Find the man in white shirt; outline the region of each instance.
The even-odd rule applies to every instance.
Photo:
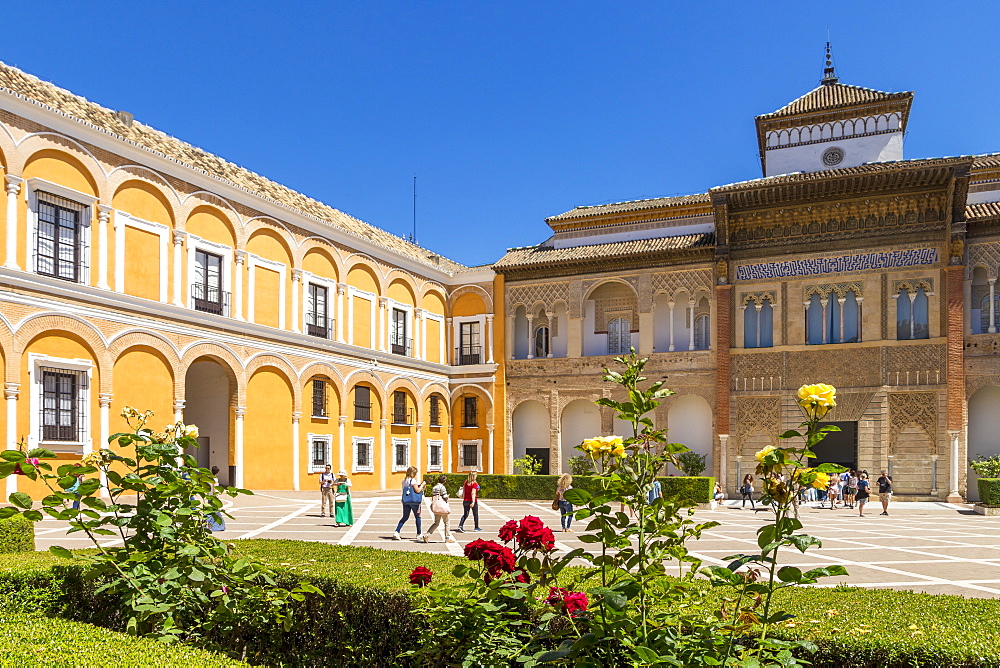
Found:
[[[321,517],[327,516],[327,508],[329,508],[329,516],[334,516],[335,508],[335,497],[333,491],[333,486],[335,477],[332,473],[332,469],[331,465],[326,465],[324,472],[320,474],[319,479],[321,495]]]

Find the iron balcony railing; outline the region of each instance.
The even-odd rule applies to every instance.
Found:
[[[410,338],[392,336],[390,342],[390,352],[394,354],[409,356],[411,355],[413,338]]]
[[[393,425],[413,425],[413,413],[412,409],[402,409],[394,407],[393,416]]]
[[[306,333],[311,336],[326,339],[332,338],[332,334],[334,327],[334,320],[330,318],[321,318],[313,317],[311,313],[307,318]]]
[[[456,349],[456,365],[473,365],[482,363],[482,347],[479,345],[469,345],[467,346],[461,346]]]
[[[191,295],[194,309],[200,311],[220,315],[229,315],[229,299],[230,293],[219,289],[213,286],[209,286],[202,284],[196,284],[192,286]]]
[[[355,405],[355,415],[354,419],[357,421],[371,421],[371,405]]]

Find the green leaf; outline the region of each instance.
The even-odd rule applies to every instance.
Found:
[[[777,577],[783,582],[799,582],[802,578],[802,572],[799,568],[792,566],[784,566],[778,570]]]
[[[35,522],[42,520],[44,517],[42,513],[37,510],[26,510],[21,514],[24,518],[30,521]]]
[[[788,430],[781,434],[778,438],[785,439],[794,438],[798,437],[802,437],[802,434],[796,430]]]
[[[589,593],[593,596],[599,597],[604,602],[611,608],[617,611],[623,610],[627,604],[627,598],[619,592],[605,587],[597,587],[589,590]]]
[[[576,506],[582,506],[587,504],[593,497],[588,491],[580,489],[569,489],[564,492],[564,497],[567,501]]]
[[[17,450],[4,450],[0,452],[0,458],[7,461],[12,462],[23,462],[26,458],[25,454]]]
[[[28,452],[26,456],[29,458],[48,459],[55,459],[56,457],[55,453],[47,449],[43,448],[34,448]]]
[[[63,547],[54,545],[49,547],[49,552],[58,557],[69,559],[73,559],[74,557],[73,553],[69,550]]]
[[[828,474],[838,474],[848,470],[847,468],[836,464],[830,463],[823,463],[814,468],[816,471]]]
[[[9,502],[15,506],[24,509],[30,509],[33,504],[31,497],[27,494],[23,492],[15,492],[9,496]]]

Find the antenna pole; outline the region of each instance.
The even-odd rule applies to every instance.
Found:
[[[416,184],[417,178],[415,174],[413,177],[413,225],[412,229],[411,242],[416,243],[416,196],[417,198],[416,189]]]

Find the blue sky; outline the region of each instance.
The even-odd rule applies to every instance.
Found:
[[[905,151],[908,158],[1000,151],[998,63],[1000,2],[831,2],[544,2],[540,3],[426,2],[172,2],[32,3],[4,13],[0,59],[106,106],[130,111],[141,121],[258,172],[396,234],[408,235],[412,222],[412,177],[418,176],[418,242],[465,264],[491,263],[509,247],[539,243],[550,234],[543,218],[582,205],[689,193],[761,175],[752,117],[774,110],[818,85],[828,25],[840,81],[890,91],[916,91]]]

